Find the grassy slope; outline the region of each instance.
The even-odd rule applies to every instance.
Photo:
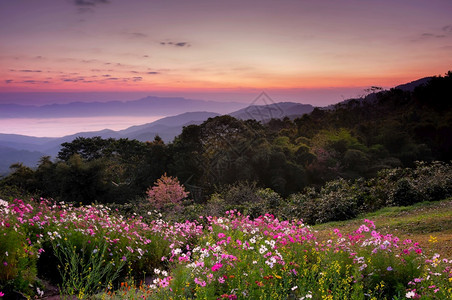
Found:
[[[416,242],[419,242],[428,255],[435,253],[440,253],[442,258],[447,258],[452,259],[452,197],[445,200],[436,202],[423,202],[412,206],[402,207],[390,207],[384,208],[376,212],[363,215],[356,219],[339,222],[332,222],[313,226],[313,230],[317,230],[320,237],[327,237],[335,227],[344,232],[350,232],[357,229],[363,223],[363,219],[369,219],[375,222],[378,231],[385,234],[389,233],[393,234],[401,239],[411,239]],[[431,236],[435,237],[438,242],[432,242]]]

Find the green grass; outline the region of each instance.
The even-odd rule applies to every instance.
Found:
[[[411,206],[401,207],[387,207],[374,212],[362,215],[355,219],[346,221],[325,223],[313,226],[313,230],[317,231],[323,235],[328,235],[335,227],[345,231],[352,230],[365,219],[369,219],[374,221],[378,230],[384,233],[393,233],[401,238],[408,238],[420,243],[425,250],[434,253],[439,253],[443,257],[452,258],[452,197],[444,200],[435,202],[422,202]],[[437,242],[432,242],[436,238]]]

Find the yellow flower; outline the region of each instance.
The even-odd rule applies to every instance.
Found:
[[[435,237],[431,235],[430,234],[430,239],[428,240],[430,243],[434,243],[438,242],[437,237]]]

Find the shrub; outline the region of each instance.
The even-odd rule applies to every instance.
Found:
[[[389,203],[396,206],[407,206],[422,201],[421,194],[417,190],[414,184],[410,180],[406,178],[401,178],[396,184],[395,188],[391,192],[389,198]]]
[[[357,192],[349,182],[343,179],[339,179],[328,183],[320,190],[320,199],[317,199],[318,211],[316,218],[316,223],[322,223],[332,221],[336,221],[345,220],[356,217],[358,213],[356,196]]]
[[[227,186],[223,188],[221,193],[223,197],[225,202],[230,205],[242,205],[246,203],[257,203],[263,201],[257,194],[257,188],[256,183],[251,183],[244,181],[246,182],[239,182],[235,184]]]
[[[174,208],[178,211],[182,210],[181,201],[188,196],[188,192],[186,192],[184,187],[181,185],[176,177],[167,176],[166,173],[162,177],[155,182],[154,186],[147,191],[148,199],[155,208],[160,209],[170,209]]]
[[[304,223],[309,224],[315,224],[316,220],[316,217],[318,213],[318,208],[316,204],[317,192],[312,188],[307,188],[304,193],[299,193],[290,195],[288,199],[288,209],[285,209],[289,212],[287,214],[298,219],[302,219]]]

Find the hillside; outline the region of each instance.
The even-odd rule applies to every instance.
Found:
[[[313,230],[317,231],[322,238],[326,237],[331,233],[333,229],[337,228],[345,232],[349,232],[361,224],[364,219],[371,219],[376,225],[378,230],[384,234],[393,233],[397,235],[400,239],[409,239],[419,242],[422,248],[428,251],[428,255],[432,256],[435,253],[439,253],[444,258],[452,258],[452,241],[450,237],[452,236],[452,199],[449,198],[445,200],[437,202],[422,202],[412,206],[394,207],[386,207],[375,212],[362,215],[355,219],[347,221],[335,222],[331,222],[313,226]]]

